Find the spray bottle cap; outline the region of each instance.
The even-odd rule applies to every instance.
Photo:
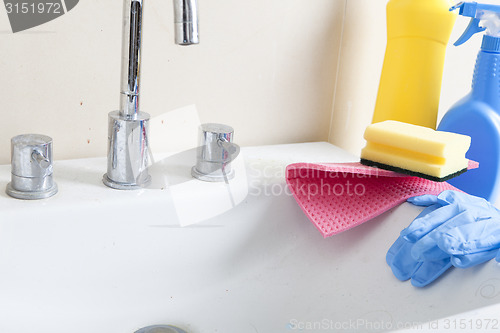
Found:
[[[486,34],[483,39],[483,44],[482,49],[486,48],[492,51],[500,51],[500,5],[480,4],[476,2],[461,2],[450,8],[450,12],[460,8],[459,15],[470,17],[472,18],[467,28],[460,38],[453,45],[458,46],[466,42],[475,34],[481,32],[486,31]]]

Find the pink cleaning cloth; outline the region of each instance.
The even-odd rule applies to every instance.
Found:
[[[303,163],[290,164],[286,169],[286,181],[294,197],[304,212],[325,238],[345,231],[361,224],[375,217],[400,204],[411,197],[426,194],[438,194],[445,190],[459,190],[446,182],[436,182],[422,178],[367,166],[357,163],[323,163],[319,164]],[[470,160],[468,169],[478,168],[478,163]]]

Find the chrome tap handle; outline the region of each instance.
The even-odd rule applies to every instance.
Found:
[[[6,193],[11,196],[20,199],[40,199],[49,197],[57,193],[57,186],[53,179],[52,154],[52,139],[46,135],[28,134],[14,137],[11,141],[11,181],[7,186]]]
[[[232,142],[234,134],[233,128],[229,126],[220,124],[208,123],[200,126],[200,139],[197,151],[197,159],[196,164],[192,169],[192,176],[201,180],[215,182],[223,181],[234,178],[234,171],[231,167],[231,161],[234,160],[240,151],[239,146]]]

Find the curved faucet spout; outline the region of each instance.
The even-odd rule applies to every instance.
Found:
[[[121,86],[121,90],[120,111],[123,116],[129,118],[135,118],[139,110],[139,97],[140,75],[141,48],[142,40],[142,24],[143,0],[125,0],[124,4],[123,21],[122,55]]]
[[[197,0],[173,0],[174,4],[174,13],[175,35],[175,40],[176,44],[183,45],[190,45],[199,43],[198,23],[198,19]]]
[[[123,21],[122,58],[121,81],[121,88],[120,111],[123,116],[131,119],[135,119],[139,111],[140,66],[141,60],[142,29],[143,11],[144,0],[124,0]],[[173,0],[174,10],[175,43],[181,45],[190,45],[199,43],[198,23],[198,15],[197,0]]]
[[[140,93],[141,55],[143,11],[144,0],[124,0],[123,19],[122,62],[121,74],[120,107],[118,111],[109,113],[108,120],[108,172],[103,176],[103,181],[107,186],[118,189],[136,189],[147,185],[151,181],[148,174],[149,158],[149,125],[150,115],[140,111],[139,101]],[[176,43],[183,45],[198,44],[198,13],[196,0],[174,0],[174,22]]]

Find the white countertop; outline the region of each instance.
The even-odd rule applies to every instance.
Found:
[[[153,182],[150,188],[137,191],[118,191],[107,188],[100,182],[106,166],[105,158],[56,161],[54,176],[60,192],[52,198],[36,201],[23,201],[10,198],[1,190],[0,198],[0,332],[11,333],[41,332],[54,333],[132,333],[141,327],[156,324],[174,324],[190,332],[223,332],[254,333],[306,331],[313,332],[341,329],[352,331],[385,331],[417,325],[429,325],[441,318],[442,329],[446,318],[487,319],[500,311],[485,307],[500,304],[500,265],[494,261],[468,270],[452,269],[428,288],[415,288],[409,283],[396,280],[385,262],[385,254],[402,229],[410,223],[421,209],[406,203],[375,219],[341,234],[325,239],[301,211],[285,185],[285,166],[294,162],[353,162],[354,157],[327,143],[302,144],[245,148],[233,164],[237,176],[229,185],[204,183],[190,178],[190,166],[194,164],[193,151],[159,157],[151,170]],[[10,166],[0,166],[0,187],[4,189],[10,178]],[[417,326],[418,332],[427,331]]]

